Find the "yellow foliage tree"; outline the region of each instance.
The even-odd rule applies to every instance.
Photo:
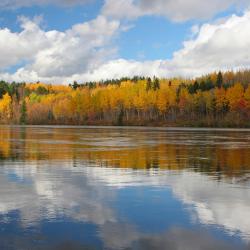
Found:
[[[8,121],[11,117],[11,105],[12,101],[11,97],[7,92],[0,101],[0,114],[1,120]]]

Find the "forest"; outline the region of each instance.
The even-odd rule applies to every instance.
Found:
[[[74,83],[66,85],[45,84],[40,82],[32,83],[11,83],[0,81],[0,124],[43,125],[80,125],[149,126],[185,126],[208,127],[250,127],[250,70],[238,71],[216,72],[193,79],[186,79],[178,78],[164,79],[144,77],[123,78],[97,82]]]

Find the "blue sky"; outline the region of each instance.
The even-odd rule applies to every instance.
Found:
[[[247,0],[211,0],[207,2],[196,0],[157,0],[153,1],[145,0],[55,0],[22,0],[18,1],[6,0],[0,3],[0,72],[0,78],[11,81],[40,81],[60,83],[67,83],[74,80],[83,81],[138,75],[157,75],[161,77],[170,77],[175,76],[190,77],[218,70],[235,69],[249,67],[250,63],[249,53],[250,43],[250,17]]]

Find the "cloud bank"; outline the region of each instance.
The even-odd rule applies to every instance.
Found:
[[[206,19],[211,17],[218,13],[226,10],[230,7],[235,6],[241,8],[248,4],[248,0],[212,0],[208,1],[192,0],[133,0],[106,0],[103,10],[104,14],[118,18],[126,18],[131,19],[146,15],[157,15],[164,16],[174,21],[180,22],[185,21],[192,19]]]
[[[0,30],[0,51],[1,55],[0,62],[0,67],[3,71],[7,68],[24,62],[25,66],[20,68],[12,75],[5,73],[0,74],[1,78],[6,79],[12,79],[17,81],[30,80],[41,80],[49,81],[57,78],[61,80],[69,78],[77,72],[85,72],[90,71],[114,56],[116,52],[115,46],[112,47],[112,42],[119,30],[120,25],[119,21],[109,20],[103,16],[98,16],[97,18],[88,22],[77,24],[70,29],[63,32],[54,30],[46,31],[42,30],[38,23],[33,20],[25,18],[21,18],[21,24],[22,32],[15,33],[6,28]]]
[[[125,60],[121,59],[109,62],[103,65],[90,74],[83,75],[88,78],[108,78],[108,73],[112,72],[112,77],[118,78],[116,77],[139,75],[145,75],[165,77],[179,76],[192,77],[213,71],[244,68],[250,66],[250,11],[241,16],[234,15],[224,20],[220,20],[212,24],[207,23],[198,28],[196,36],[190,40],[184,41],[183,48],[174,53],[172,59],[168,60],[145,61],[143,62]]]
[[[171,77],[175,76],[192,77],[208,73],[212,71],[244,68],[250,66],[250,11],[246,11],[243,15],[233,15],[223,19],[205,23],[192,29],[195,34],[190,39],[183,42],[182,48],[174,53],[171,59],[165,60],[146,61],[126,60],[119,57],[118,49],[114,43],[121,32],[126,32],[126,25],[121,18],[136,17],[147,14],[149,9],[151,14],[164,15],[176,21],[182,21],[204,15],[201,10],[205,10],[211,16],[215,11],[212,6],[216,5],[218,11],[226,8],[236,3],[234,0],[212,0],[207,3],[195,0],[186,2],[181,0],[172,2],[172,0],[164,1],[159,0],[153,1],[142,0],[135,2],[131,0],[107,0],[100,15],[94,19],[86,22],[73,25],[70,29],[63,31],[52,30],[46,31],[41,27],[37,19],[32,20],[25,17],[20,18],[21,32],[14,32],[7,28],[0,29],[0,79],[11,81],[40,81],[66,84],[75,80],[82,82],[96,80],[103,80],[112,78],[131,77],[135,75],[148,76]],[[77,4],[79,1],[56,1],[61,4]],[[14,67],[18,69],[13,73],[9,73],[9,69]],[[11,1],[4,1],[0,5],[4,6]],[[167,14],[178,13],[178,18]],[[190,12],[187,6],[196,6]],[[27,0],[18,3],[35,3]],[[242,5],[246,2],[242,0],[236,2]],[[40,3],[49,3],[49,0],[45,0]],[[174,11],[176,7],[180,11]]]

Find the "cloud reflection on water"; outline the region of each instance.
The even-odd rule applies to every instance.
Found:
[[[129,187],[143,187],[157,188],[166,187],[170,188],[174,195],[180,202],[189,206],[190,220],[196,218],[198,223],[220,227],[229,234],[237,234],[248,243],[250,239],[250,221],[249,217],[250,199],[250,189],[244,187],[240,188],[229,183],[219,182],[207,176],[187,171],[176,172],[162,171],[139,171],[115,169],[93,168],[85,166],[72,167],[72,163],[66,163],[61,165],[45,166],[39,167],[27,164],[20,169],[20,165],[5,166],[1,167],[0,184],[0,215],[7,215],[16,210],[20,211],[20,222],[25,229],[31,226],[39,226],[40,222],[46,219],[52,221],[61,216],[69,218],[76,223],[92,223],[99,227],[99,236],[107,247],[113,249],[133,247],[134,243],[141,249],[147,249],[145,245],[158,247],[162,245],[171,245],[171,249],[180,249],[175,240],[179,235],[181,239],[178,244],[185,244],[189,241],[196,245],[189,244],[190,249],[210,249],[217,245],[221,247],[216,249],[230,249],[226,243],[215,239],[205,231],[199,232],[200,236],[197,239],[197,234],[189,229],[175,227],[175,225],[167,231],[156,234],[141,233],[137,226],[125,218],[121,220],[114,206],[119,190]],[[18,179],[29,180],[28,183],[9,178],[10,174]],[[192,236],[197,240],[190,240]],[[195,248],[199,245],[203,248]]]
[[[195,131],[166,132],[162,131],[134,130],[90,130],[39,128],[15,129],[5,128],[0,131],[0,163],[0,223],[2,231],[0,235],[0,248],[11,246],[10,249],[30,248],[43,249],[90,249],[101,248],[100,244],[109,249],[238,249],[249,246],[250,238],[250,189],[249,176],[250,160],[249,137],[246,133]],[[54,224],[58,225],[59,234],[71,227],[77,227],[68,238],[53,239],[44,229]],[[165,203],[152,203],[154,212],[165,211],[156,218],[154,213],[148,213],[146,200],[151,198],[165,200]],[[93,238],[91,243],[70,238],[86,229],[87,238]],[[124,190],[127,196],[127,203],[137,202],[123,208],[118,197]],[[188,222],[174,217],[176,212],[170,207],[178,203],[178,207],[174,207]],[[160,220],[162,215],[162,227],[156,228],[150,222],[155,219]],[[178,223],[167,222],[163,219],[170,213]],[[149,228],[145,228],[143,220],[149,223]],[[137,206],[141,207],[141,211],[133,211]],[[134,220],[131,214],[142,219]],[[165,206],[162,211],[156,206]],[[148,191],[153,191],[152,198]],[[96,140],[90,141],[94,135]],[[38,233],[33,235],[30,230]],[[93,233],[88,227],[92,226]],[[131,206],[131,210],[126,210]]]

